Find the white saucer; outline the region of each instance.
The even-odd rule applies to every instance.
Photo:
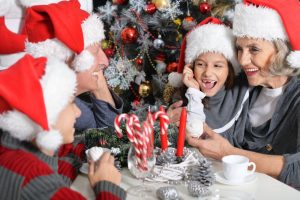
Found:
[[[250,183],[256,181],[257,177],[255,173],[245,177],[245,178],[239,181],[230,181],[225,178],[223,174],[223,171],[220,171],[215,173],[216,179],[217,182],[227,185],[240,185]]]
[[[89,164],[87,163],[83,163],[79,170],[80,170],[80,172],[84,174],[88,174],[89,166]]]

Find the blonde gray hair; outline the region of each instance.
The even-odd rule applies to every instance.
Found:
[[[286,59],[288,55],[292,50],[291,46],[289,43],[279,39],[278,40],[274,40],[273,43],[276,49],[277,49],[277,53],[274,57],[269,69],[272,74],[277,75],[291,76],[295,76],[300,74],[300,69],[296,69],[289,66]]]

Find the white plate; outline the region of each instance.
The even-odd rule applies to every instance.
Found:
[[[256,181],[257,177],[255,173],[245,177],[245,178],[240,181],[230,181],[225,178],[223,174],[223,171],[220,171],[215,173],[216,179],[217,182],[227,185],[240,185],[250,183]]]
[[[79,170],[80,170],[80,172],[84,174],[88,174],[89,166],[89,164],[87,163],[83,163]]]

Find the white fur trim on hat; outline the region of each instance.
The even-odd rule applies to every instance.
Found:
[[[177,72],[173,72],[169,74],[168,77],[168,83],[172,86],[176,88],[181,88],[179,87],[183,86],[182,78],[182,74]]]
[[[28,42],[25,43],[25,51],[30,54],[34,57],[36,58],[41,57],[55,57],[60,60],[62,61],[66,61],[69,57],[70,58],[73,53],[72,52],[67,46],[58,40],[56,39],[47,39],[47,40],[40,42],[36,43]]]
[[[48,5],[48,4],[61,2],[63,0],[19,0],[22,5],[26,7],[29,7],[37,5]]]
[[[62,143],[63,145],[63,138],[61,134],[56,130],[52,130],[47,132],[46,131],[40,132],[37,134],[36,141],[37,145],[41,148],[48,150],[57,150]]]
[[[258,7],[253,5],[237,4],[235,8],[235,14],[233,22],[233,34],[238,37],[245,37],[265,39],[265,40],[272,41],[276,39],[281,39],[285,41],[288,41],[287,35],[280,16],[275,10],[265,7]]]
[[[72,68],[77,72],[81,72],[89,69],[94,63],[95,58],[94,57],[88,50],[84,50],[78,55],[76,55],[72,63]]]
[[[12,4],[12,2],[11,2],[12,0],[6,1],[8,0],[0,0],[0,6],[1,4],[0,9],[0,16],[4,16],[9,10]]]
[[[287,61],[290,67],[295,68],[300,68],[300,51],[292,51],[287,57]]]
[[[47,66],[45,71],[45,75],[40,80],[43,90],[45,104],[49,126],[53,125],[56,121],[59,114],[64,108],[68,103],[75,93],[76,89],[76,76],[73,70],[72,70],[63,62],[59,61],[55,58],[47,58]]]
[[[14,137],[20,140],[26,140],[28,141],[34,138],[36,133],[42,130],[41,129],[41,128],[29,118],[27,116],[20,112],[16,110],[11,110],[13,111],[8,111],[0,115],[0,126],[3,130],[7,131]]]
[[[98,14],[91,14],[82,24],[81,26],[82,28],[84,39],[84,46],[85,48],[95,43],[99,42],[103,39],[105,38],[104,31],[103,23],[102,22],[97,15]]]
[[[201,26],[200,26],[195,29],[187,36],[186,41],[185,59],[185,63],[192,63],[200,54],[210,52],[219,53],[223,54],[225,58],[231,62],[236,72],[240,70],[237,64],[235,52],[235,38],[232,33],[232,30],[224,25],[216,24],[206,24]]]

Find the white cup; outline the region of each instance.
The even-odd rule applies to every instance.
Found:
[[[230,181],[237,182],[241,182],[245,179],[244,178],[250,175],[254,174],[255,170],[256,170],[256,166],[254,162],[249,162],[249,158],[239,155],[228,155],[230,156],[225,156],[222,158],[223,168],[223,173],[225,178]],[[249,167],[252,166],[252,170],[248,170],[248,166]]]

